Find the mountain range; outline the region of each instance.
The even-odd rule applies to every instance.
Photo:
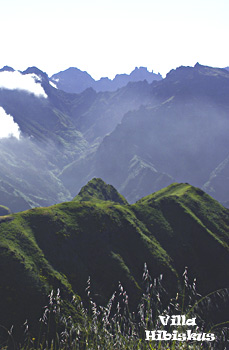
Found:
[[[66,305],[66,313],[78,312],[68,308],[73,294],[85,299],[85,290],[88,276],[91,277],[90,293],[94,300],[102,304],[108,301],[120,281],[128,294],[131,309],[138,302],[143,288],[142,279],[143,267],[146,263],[153,279],[162,275],[168,298],[183,288],[183,271],[188,265],[190,284],[196,277],[198,292],[204,295],[217,289],[228,287],[229,277],[227,268],[229,261],[229,211],[201,190],[185,183],[181,184],[175,183],[130,205],[126,200],[112,185],[108,185],[100,179],[93,179],[84,186],[73,200],[48,207],[36,208],[15,214],[4,213],[0,218],[0,255],[1,277],[0,300],[0,323],[8,329],[14,324],[16,333],[27,318],[29,324],[36,329],[37,321],[42,313],[42,307],[46,304],[48,291],[60,289],[62,298]],[[214,313],[221,321],[226,317],[224,304],[223,310],[219,307]]]
[[[0,72],[0,105],[6,113],[11,116],[20,129],[21,137],[17,139],[12,137],[0,139],[0,186],[1,204],[8,207],[14,212],[37,206],[45,206],[71,199],[92,177],[99,177],[115,186],[131,203],[174,182],[187,182],[204,190],[225,205],[229,203],[228,178],[228,153],[229,73],[226,69],[212,68],[197,64],[193,67],[180,67],[168,73],[165,79],[155,80],[150,84],[146,81],[130,82],[125,86],[114,91],[97,92],[90,87],[78,94],[71,93],[55,88],[47,74],[34,67],[29,68],[23,72],[17,72],[11,67],[4,67]],[[34,87],[39,87],[39,93],[17,83],[14,88],[1,81],[3,74],[8,80],[32,79]],[[133,72],[142,72],[141,67]]]
[[[55,88],[50,84],[48,76],[34,66],[21,73],[19,78],[36,75],[36,84],[43,88],[43,96],[38,96],[23,87],[12,88],[1,86],[0,91],[0,105],[7,114],[13,117],[21,132],[21,136],[19,140],[15,138],[0,138],[0,156],[1,160],[0,179],[0,186],[1,204],[8,206],[13,212],[31,208],[29,207],[48,205],[73,198],[69,191],[63,184],[59,177],[60,173],[65,166],[93,151],[98,145],[106,134],[112,131],[122,118],[123,114],[131,108],[137,108],[143,103],[148,102],[149,98],[146,89],[148,84],[146,82],[132,83],[126,88],[121,89],[116,92],[106,92],[96,93],[91,87],[80,94],[69,94]],[[7,80],[13,80],[16,72],[11,68],[5,67],[0,74],[8,73]],[[109,103],[104,102],[109,99]]]
[[[60,89],[66,92],[71,93],[79,93],[86,89],[92,87],[96,92],[105,91],[114,91],[126,85],[130,82],[136,82],[145,80],[149,83],[156,80],[157,81],[162,79],[162,76],[153,72],[149,72],[146,67],[137,67],[129,74],[117,74],[113,80],[106,77],[102,78],[99,80],[94,80],[89,74],[78,69],[73,67],[71,67],[64,71],[55,74],[51,76],[50,80]]]
[[[150,101],[136,109],[125,114],[122,120],[110,134],[106,135],[94,153],[75,161],[64,168],[59,177],[74,196],[76,184],[82,185],[92,177],[100,177],[111,183],[132,203],[151,192],[156,191],[174,181],[182,182],[186,181],[196,186],[201,187],[220,201],[226,203],[229,195],[227,190],[228,186],[228,127],[229,106],[228,102],[229,88],[229,75],[227,70],[202,66],[198,64],[194,67],[181,67],[169,73],[166,78],[161,81],[147,84],[147,93],[150,97]]]
[[[21,132],[21,139],[9,138],[0,139],[1,160],[0,183],[1,204],[8,207],[14,212],[37,206],[49,205],[71,199],[92,177],[100,177],[113,185],[132,203],[140,198],[174,182],[186,182],[202,188],[216,199],[227,205],[229,200],[228,183],[228,152],[229,72],[224,69],[207,67],[196,64],[195,67],[180,67],[168,73],[166,78],[150,83],[146,81],[130,82],[125,86],[115,91],[97,92],[90,87],[79,94],[67,93],[53,86],[47,74],[34,67],[20,73],[20,77],[33,77],[36,86],[43,90],[43,97],[21,87],[13,88],[0,86],[0,105],[6,113],[13,117]],[[11,80],[16,72],[11,67],[4,67],[0,74],[8,74]]]
[[[146,76],[154,76],[143,68],[136,69],[128,76],[116,77],[110,84],[115,91],[100,91],[86,84],[91,78],[75,68],[61,74],[65,86],[80,85],[83,91],[79,93],[67,92],[56,85],[58,77],[50,77],[36,67],[31,67],[21,73],[7,66],[0,70],[0,122],[6,121],[18,131],[10,136],[11,131],[0,139],[0,260],[1,277],[0,284],[0,325],[9,329],[14,325],[19,335],[26,318],[36,334],[39,328],[37,321],[41,316],[43,307],[47,304],[50,291],[60,289],[66,315],[77,316],[70,302],[73,297],[84,300],[87,280],[91,277],[91,295],[98,305],[104,305],[109,299],[120,281],[129,295],[130,309],[135,308],[143,291],[142,275],[145,262],[153,279],[162,275],[167,300],[183,291],[183,272],[188,266],[190,283],[196,278],[198,292],[204,295],[215,290],[228,287],[229,243],[229,186],[229,74],[229,70],[203,66],[197,63],[194,67],[180,67],[169,72],[165,78],[147,81]],[[206,314],[206,319],[221,322],[227,320],[228,292],[227,288],[223,297],[219,292],[214,303],[218,307],[210,314]],[[145,79],[140,81],[129,81],[139,79],[139,74]],[[120,81],[127,85],[115,87]]]

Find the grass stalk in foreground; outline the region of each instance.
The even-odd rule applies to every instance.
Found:
[[[162,284],[162,277],[152,280],[145,263],[143,275],[144,292],[138,307],[134,312],[129,310],[128,296],[120,282],[116,291],[105,306],[97,305],[90,295],[90,278],[86,290],[88,301],[86,308],[78,298],[73,297],[71,304],[77,315],[77,323],[71,315],[66,315],[63,311],[63,302],[58,289],[55,294],[52,290],[49,296],[49,303],[44,309],[43,315],[40,320],[40,332],[37,338],[30,333],[28,324],[25,322],[25,332],[23,341],[19,344],[15,344],[12,331],[3,330],[7,333],[6,341],[0,345],[0,349],[41,350],[128,350],[202,350],[207,349],[228,350],[229,321],[214,325],[208,324],[203,320],[202,315],[211,304],[211,299],[214,295],[228,297],[228,293],[224,290],[211,293],[203,297],[196,292],[196,280],[191,285],[188,280],[187,268],[184,273],[184,288],[181,294],[177,293],[176,297],[170,300],[166,308],[162,301],[166,293]],[[169,326],[162,326],[158,316],[171,316],[173,315],[185,315],[190,319],[196,317],[196,326],[192,327],[192,333],[209,332],[215,332],[216,338],[215,342],[197,341],[145,341],[145,330],[153,330],[157,331],[166,330],[171,334],[176,329],[180,334],[191,328],[183,325],[177,327]]]

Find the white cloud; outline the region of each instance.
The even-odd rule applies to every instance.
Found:
[[[49,83],[51,86],[57,89],[57,87],[54,83],[54,82],[50,80]]]
[[[5,111],[0,105],[0,139],[3,138],[5,138],[13,136],[19,139],[20,135],[20,129],[17,123],[15,123],[13,117],[5,112]]]
[[[27,91],[28,93],[32,93],[37,96],[47,98],[47,96],[45,92],[40,83],[40,79],[37,75],[33,74],[28,74],[24,75],[17,71],[12,72],[4,71],[0,73],[0,88],[2,88],[12,90],[18,89]]]

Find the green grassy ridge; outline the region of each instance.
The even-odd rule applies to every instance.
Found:
[[[108,200],[122,204],[128,204],[128,203],[124,197],[120,194],[118,192],[112,185],[106,184],[105,183],[102,179],[97,178],[93,178],[90,182],[81,189],[79,193],[73,200],[76,201],[76,200],[81,201],[96,201],[100,200],[104,201],[108,201]]]
[[[210,196],[200,189],[195,187],[188,184],[182,184],[174,183],[169,186],[155,193],[144,198],[137,202],[137,204],[147,204],[151,202],[151,201],[160,202],[160,200],[170,197],[178,201],[182,204],[184,209],[192,215],[195,220],[199,220],[202,225],[206,227],[209,231],[216,239],[220,240],[220,236],[222,239],[220,243],[228,247],[229,237],[228,233],[229,231],[229,213],[228,209],[224,207]]]
[[[197,278],[198,284],[202,292],[206,292],[210,289],[223,287],[228,285],[229,277],[228,270],[224,267],[229,265],[229,249],[228,245],[229,231],[229,211],[201,190],[188,184],[177,184],[175,183],[155,193],[144,198],[133,205],[136,215],[140,220],[144,221],[151,235],[155,236],[161,245],[172,258],[176,269],[181,273],[180,267],[185,265],[189,267],[193,277]],[[204,274],[207,282],[202,278]]]
[[[170,271],[169,258],[165,251],[159,247],[156,241],[148,238],[145,227],[139,222],[130,209],[118,204],[110,202],[88,202],[86,201],[82,203],[78,202],[69,202],[43,209],[38,209],[26,212],[26,220],[47,259],[55,269],[69,276],[69,280],[74,289],[82,293],[89,274],[95,284],[95,289],[99,288],[102,297],[109,297],[115,287],[118,280],[122,279],[123,275],[123,271],[119,268],[114,266],[113,253],[119,254],[129,269],[132,273],[131,279],[138,280],[137,284],[141,282],[142,268],[146,256],[151,259],[153,258],[155,264],[154,269],[155,273],[159,274],[164,264],[164,269]],[[115,270],[119,277],[114,280],[112,270]],[[105,276],[100,275],[100,268]],[[105,287],[103,279],[105,279]],[[101,287],[101,283],[105,288]]]
[[[34,320],[45,301],[48,290],[60,288],[66,301],[74,294],[85,295],[85,289],[88,276],[91,276],[91,294],[100,303],[106,302],[117,288],[118,281],[122,282],[130,297],[130,307],[137,304],[141,293],[143,265],[146,261],[150,272],[153,277],[163,274],[170,297],[179,288],[185,266],[189,267],[193,277],[197,277],[198,284],[202,292],[208,292],[228,285],[229,277],[225,267],[229,262],[229,256],[227,243],[228,235],[228,211],[201,191],[187,184],[173,184],[165,189],[144,198],[133,205],[116,202],[111,199],[120,199],[114,188],[107,185],[100,179],[93,179],[73,201],[54,205],[50,207],[36,208],[4,217],[0,221],[0,256],[1,276],[0,301],[4,311],[0,321],[9,326],[10,322],[21,323],[23,317]],[[108,200],[103,200],[104,194],[108,195]],[[211,214],[215,222],[211,224]]]
[[[1,287],[1,299],[4,304],[1,323],[9,326],[12,321],[16,324],[22,323],[26,317],[34,322],[35,315],[39,317],[38,310],[45,303],[45,297],[50,289],[59,288],[66,291],[66,297],[73,292],[83,296],[87,279],[90,274],[92,282],[92,291],[96,296],[98,300],[104,301],[108,299],[116,288],[119,280],[123,282],[126,289],[130,291],[132,305],[136,303],[141,293],[142,271],[145,260],[150,260],[150,267],[156,277],[163,271],[176,286],[177,275],[169,262],[169,257],[156,241],[148,238],[147,231],[142,223],[138,221],[129,206],[120,205],[110,201],[84,202],[72,201],[45,208],[37,208],[9,216],[12,220],[0,223],[1,268],[2,272]],[[26,291],[26,298],[22,295],[25,287]],[[28,303],[29,307],[24,307]]]

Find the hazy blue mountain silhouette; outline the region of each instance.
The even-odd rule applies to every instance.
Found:
[[[71,67],[64,71],[55,74],[51,76],[51,81],[55,83],[58,88],[64,91],[71,93],[79,93],[87,88],[92,87],[96,92],[103,91],[114,91],[126,85],[130,82],[144,81],[145,80],[149,83],[155,80],[161,80],[162,78],[160,74],[156,74],[152,71],[153,72],[149,72],[146,67],[137,67],[129,74],[117,74],[113,80],[106,77],[100,79],[96,81],[86,72],[84,72],[76,68]]]

